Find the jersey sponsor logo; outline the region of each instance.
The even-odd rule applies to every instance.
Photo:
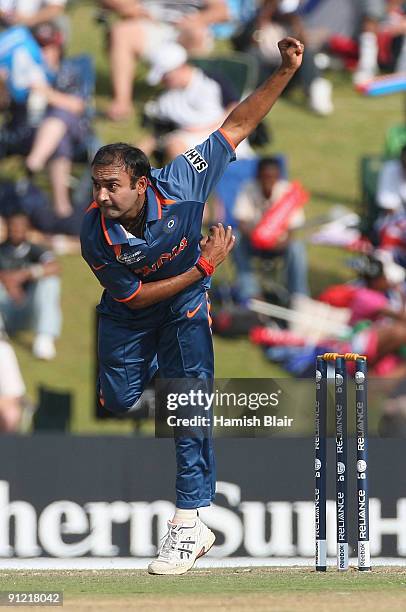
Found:
[[[189,163],[199,174],[208,168],[208,163],[200,154],[195,148],[191,148],[183,154],[183,155]]]
[[[195,316],[200,309],[202,305],[202,301],[196,308],[191,311],[189,309],[186,314],[187,318],[191,319],[192,318]]]
[[[171,252],[166,252],[160,255],[157,261],[150,266],[145,266],[142,268],[134,270],[134,273],[140,275],[144,277],[150,274],[159,270],[166,262],[171,261],[177,257],[188,245],[187,237],[183,237],[179,244],[172,248]]]
[[[131,252],[133,251],[127,252],[122,253],[116,257],[117,261],[126,265],[130,265],[138,262],[145,258],[146,256],[147,255],[143,254],[141,250],[137,250],[139,251]]]

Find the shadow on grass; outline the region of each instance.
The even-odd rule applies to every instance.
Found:
[[[348,196],[344,194],[338,194],[330,192],[325,192],[314,190],[312,190],[311,196],[320,200],[324,203],[341,204],[346,205],[356,210],[360,209],[361,204],[359,199]]]
[[[319,269],[314,267],[311,268],[311,272],[309,280],[311,289],[311,293],[312,297],[317,298],[317,296],[329,286],[345,282],[346,279],[339,266],[338,265],[336,269],[330,268],[327,275],[325,269]]]
[[[155,98],[159,91],[159,90],[148,85],[145,80],[147,71],[145,66],[140,66],[140,69],[133,81],[133,94],[132,98],[134,103],[140,106],[150,99]],[[103,67],[103,69],[97,69],[96,78],[96,88],[97,96],[106,97],[111,99],[113,92],[111,78],[108,69]]]
[[[33,337],[31,333],[26,332],[16,334],[11,336],[11,340],[14,345],[17,346],[31,354],[32,350]]]

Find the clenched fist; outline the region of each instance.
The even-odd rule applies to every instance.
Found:
[[[278,42],[278,45],[282,60],[282,67],[292,70],[297,70],[301,65],[303,57],[304,49],[304,45],[299,41],[292,37],[287,37]]]
[[[209,236],[204,237],[200,242],[201,250],[201,254],[208,262],[216,267],[222,263],[232,249],[235,243],[235,238],[232,232],[231,226],[229,226],[225,229],[221,223],[218,224],[211,227]]]

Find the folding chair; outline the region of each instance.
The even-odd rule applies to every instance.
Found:
[[[376,199],[377,184],[379,175],[384,159],[382,156],[377,155],[363,156],[360,162],[360,171],[361,193],[363,207],[363,211],[361,225],[361,230],[362,234],[371,237],[373,226],[379,214],[379,208]]]
[[[253,90],[257,83],[258,75],[258,68],[256,60],[250,55],[242,52],[236,52],[229,56],[219,56],[204,58],[195,58],[190,61],[206,72],[211,72],[226,77],[232,84],[239,98],[243,97]]]

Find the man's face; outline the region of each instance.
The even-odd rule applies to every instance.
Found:
[[[110,219],[118,219],[123,222],[133,219],[139,211],[145,199],[145,193],[147,186],[147,177],[141,177],[132,184],[130,176],[122,164],[119,162],[108,165],[97,165],[92,167],[93,196],[101,211],[104,217]]]
[[[279,169],[277,165],[269,165],[262,168],[259,174],[259,182],[263,193],[265,197],[270,197],[273,189],[276,183],[280,178],[280,173]]]
[[[52,69],[57,70],[60,64],[62,55],[62,51],[61,47],[55,44],[50,44],[41,48],[42,50],[42,54],[48,66]]]
[[[7,232],[8,240],[15,246],[19,245],[25,241],[27,237],[28,225],[28,219],[23,215],[18,215],[10,218],[7,223]]]

